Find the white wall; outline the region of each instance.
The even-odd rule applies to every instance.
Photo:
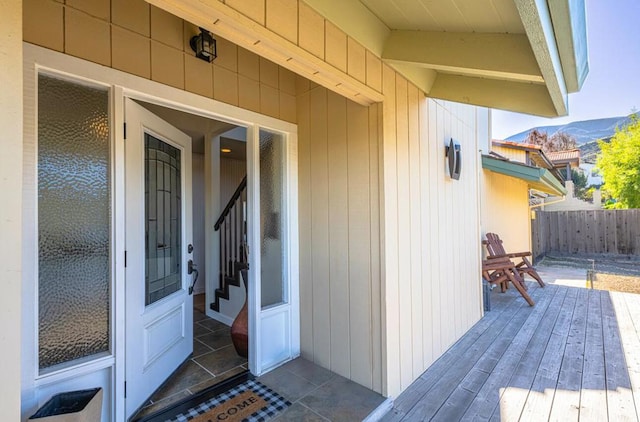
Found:
[[[593,203],[585,201],[575,197],[574,189],[575,187],[573,181],[566,181],[565,186],[567,193],[563,200],[559,197],[552,196],[545,198],[545,202],[549,202],[549,205],[544,205],[539,209],[542,211],[567,211],[590,210],[602,209],[601,199]]]
[[[220,208],[223,209],[226,205],[238,186],[243,177],[247,174],[246,161],[244,160],[231,159],[220,156]]]
[[[205,256],[205,234],[207,229],[212,230],[213,223],[206,224],[205,217],[205,201],[204,178],[204,154],[192,153],[192,175],[193,209],[193,247],[194,245],[193,259],[199,273],[197,283],[194,289],[194,294],[204,293],[207,268]]]
[[[2,283],[2,293],[0,297],[0,344],[2,344],[2,359],[0,359],[0,373],[2,377],[0,384],[0,420],[15,421],[20,419],[21,364],[21,293],[22,271],[22,193],[23,107],[22,92],[23,88],[22,59],[22,0],[0,0],[0,9],[2,13],[0,29],[0,84],[2,91],[0,98],[0,143],[2,150],[0,157],[0,191],[3,197],[4,206],[0,207],[0,277]]]
[[[587,163],[581,163],[579,167],[583,170],[584,173],[587,177],[587,186],[602,185],[604,182],[603,178],[600,173],[593,175],[593,171],[595,167],[595,164]]]

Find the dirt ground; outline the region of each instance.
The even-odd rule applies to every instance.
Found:
[[[593,285],[594,289],[624,292],[640,294],[640,260],[627,257],[577,256],[572,255],[570,256],[546,256],[539,262],[543,265],[576,268],[587,270],[592,269],[594,274]],[[591,287],[587,279],[587,287]]]

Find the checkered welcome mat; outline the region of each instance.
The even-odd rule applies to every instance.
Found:
[[[292,404],[272,390],[257,381],[249,380],[196,406],[168,420],[168,422],[211,422],[222,420],[229,422],[259,422],[266,421]]]

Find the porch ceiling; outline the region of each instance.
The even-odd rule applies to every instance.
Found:
[[[413,0],[303,0],[308,4],[370,50],[379,55],[389,64],[432,97],[545,116],[556,116],[567,114],[567,85],[574,91],[578,90],[588,70],[586,58],[586,38],[580,24],[584,22],[584,1],[574,1],[569,9],[569,0],[558,1],[565,6],[549,10],[546,2],[531,0],[447,0],[435,1]]]
[[[203,154],[205,150],[204,143],[205,138],[209,139],[215,136],[233,129],[235,125],[228,123],[193,114],[142,101],[136,101],[141,105],[164,120],[168,122],[192,138],[192,152]]]
[[[567,114],[567,93],[578,90],[588,71],[587,58],[584,0],[559,0],[552,2],[540,0],[283,0],[268,2],[258,1],[176,0],[145,0],[150,3],[233,42],[342,95],[365,106],[385,99],[379,86],[367,84],[366,55],[358,43],[395,69],[431,97],[464,103],[552,117]],[[311,8],[332,25],[327,25],[308,13]],[[329,28],[337,27],[356,43],[347,40]],[[355,53],[347,59],[347,46],[353,44]],[[308,26],[303,43],[301,29]]]

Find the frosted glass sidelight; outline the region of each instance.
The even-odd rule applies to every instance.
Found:
[[[145,279],[146,292],[145,297],[147,306],[177,291],[182,287],[181,270],[181,172],[181,151],[149,134],[145,134],[145,230],[146,234]]]
[[[285,257],[284,250],[285,241],[284,236],[284,214],[285,206],[284,183],[284,172],[285,166],[284,155],[285,149],[284,136],[260,130],[260,221],[261,251],[261,302],[262,308],[286,302],[284,287],[285,283],[284,262]]]
[[[110,167],[109,102],[107,90],[78,84],[45,75],[38,76],[38,226],[39,276],[38,281],[39,303],[39,367],[41,371],[60,365],[110,351]]]

